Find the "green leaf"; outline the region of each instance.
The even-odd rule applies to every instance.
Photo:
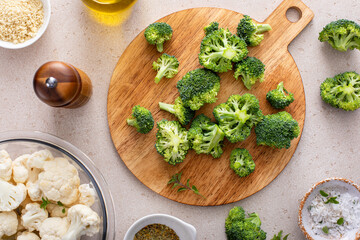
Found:
[[[339,203],[336,199],[338,198],[336,197],[332,197],[328,199],[325,203],[326,204],[331,203],[335,204],[339,204]]]
[[[64,206],[62,202],[60,200],[59,202],[58,200],[57,205],[63,207]]]
[[[188,190],[187,188],[183,187],[180,188],[176,191],[179,192],[183,191]]]
[[[322,190],[320,190],[320,194],[324,197],[328,197],[330,195],[328,194]]]
[[[180,172],[179,174],[178,172],[177,179],[180,183],[181,180],[182,172]]]
[[[341,217],[339,220],[338,218],[337,224],[339,225],[343,225],[344,221],[343,217],[342,219]]]
[[[190,187],[189,181],[191,180],[189,179],[188,178],[186,185],[186,186]]]
[[[195,187],[193,184],[192,189],[195,193],[199,193],[198,188],[197,190],[196,185]]]
[[[175,184],[172,186],[172,189],[176,188],[177,186],[181,186],[177,183],[173,183]]]
[[[40,208],[45,209],[46,209],[47,205],[51,203],[48,199],[49,198],[44,199],[46,198],[42,197],[42,203],[40,204]]]
[[[322,231],[326,234],[330,233],[329,232],[329,230],[327,226],[326,226],[322,228]]]
[[[66,210],[64,207],[62,210],[63,215],[64,213],[65,215]]]

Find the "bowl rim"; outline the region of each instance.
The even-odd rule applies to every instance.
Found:
[[[111,240],[115,239],[116,232],[115,229],[116,218],[114,201],[106,181],[102,174],[98,169],[92,160],[84,153],[79,149],[70,143],[54,135],[46,133],[39,131],[8,131],[0,132],[0,144],[5,143],[16,141],[28,141],[41,143],[56,149],[63,153],[76,162],[81,168],[88,173],[91,180],[95,182],[96,186],[95,187],[100,193],[102,197],[102,207],[106,217],[106,221],[105,225],[106,229],[105,234],[105,238],[102,240]]]
[[[360,192],[360,186],[355,183],[354,181],[347,179],[339,177],[331,177],[318,182],[311,187],[309,191],[305,194],[299,206],[298,215],[298,224],[303,233],[308,240],[317,240],[313,238],[312,238],[306,230],[304,225],[303,222],[303,217],[302,215],[304,206],[308,198],[317,187],[327,182],[334,181],[341,181],[348,184],[356,189]],[[354,240],[359,240],[360,238],[360,229],[356,234]]]
[[[11,50],[21,49],[29,46],[39,40],[46,31],[48,27],[50,21],[51,15],[51,1],[49,0],[39,0],[43,3],[44,13],[44,21],[37,33],[35,37],[31,38],[26,41],[22,43],[15,44],[10,42],[0,40],[0,47],[7,49],[13,49]]]

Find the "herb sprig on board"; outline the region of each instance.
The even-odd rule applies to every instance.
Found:
[[[173,184],[172,189],[179,187],[177,190],[177,192],[180,192],[188,190],[191,191],[205,199],[207,198],[201,194],[195,185],[191,185],[190,187],[190,179],[187,179],[186,184],[182,183],[181,180],[182,172],[179,173],[175,174],[174,174],[169,181],[168,184],[169,185]]]

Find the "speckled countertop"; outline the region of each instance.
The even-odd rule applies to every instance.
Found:
[[[315,18],[303,32],[290,44],[289,49],[297,64],[304,82],[307,106],[304,132],[296,152],[285,170],[267,187],[258,193],[237,203],[215,207],[197,207],[180,204],[157,195],[135,178],[122,162],[113,146],[108,129],[106,108],[108,88],[112,72],[121,54],[134,37],[149,24],[158,19],[173,12],[188,8],[206,6],[221,7],[245,13],[262,22],[279,4],[282,0],[186,0],[182,1],[176,0],[138,0],[130,17],[121,26],[111,27],[99,24],[92,19],[80,0],[52,0],[52,17],[48,30],[40,40],[30,47],[19,50],[10,50],[0,49],[0,84],[1,98],[0,131],[13,130],[38,130],[54,134],[72,143],[90,156],[107,180],[115,201],[117,221],[117,239],[122,239],[129,226],[139,218],[152,213],[165,213],[173,215],[195,226],[198,231],[198,239],[219,240],[225,239],[223,222],[232,206],[241,205],[248,211],[257,211],[261,217],[264,229],[270,236],[282,229],[292,234],[290,239],[305,239],[297,225],[297,212],[299,203],[303,195],[314,183],[328,177],[344,177],[360,183],[360,110],[353,112],[346,112],[333,108],[322,102],[319,93],[319,85],[327,77],[331,77],[341,72],[353,70],[360,72],[360,51],[354,51],[343,53],[335,51],[329,46],[318,41],[318,32],[330,21],[341,18],[347,18],[360,22],[360,2],[356,0],[303,0],[315,12]],[[90,102],[82,108],[71,110],[51,108],[37,100],[32,88],[32,77],[37,68],[45,62],[52,60],[60,60],[70,63],[86,72],[92,80],[94,92]]]

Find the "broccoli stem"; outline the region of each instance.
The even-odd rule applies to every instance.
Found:
[[[133,126],[135,126],[137,123],[135,119],[127,119],[127,121],[128,125]]]
[[[166,72],[166,68],[165,67],[161,67],[157,74],[155,78],[155,83],[158,84],[164,76],[165,72]]]
[[[174,114],[175,110],[174,107],[175,106],[171,104],[167,104],[165,103],[159,102],[159,106],[161,110],[164,110],[173,114]]]
[[[236,55],[237,54],[235,50],[231,48],[228,48],[224,50],[222,55],[224,56],[222,57],[228,58],[226,59],[232,60]]]
[[[257,29],[256,33],[260,33],[259,34],[272,30],[271,26],[268,24],[257,24]]]
[[[163,43],[158,43],[157,45],[156,43],[157,50],[158,52],[162,52],[163,50]]]

